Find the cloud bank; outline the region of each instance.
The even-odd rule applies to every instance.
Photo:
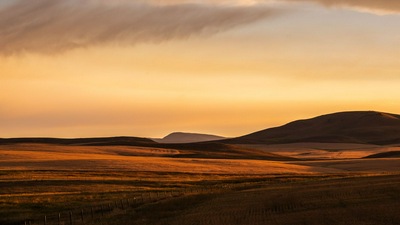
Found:
[[[202,3],[221,5],[253,5],[262,3],[266,3],[293,2],[311,2],[315,3],[320,4],[327,7],[339,7],[350,8],[356,10],[363,10],[368,11],[372,13],[377,12],[383,12],[396,14],[400,13],[400,0],[140,0],[150,2],[151,1],[158,4],[168,4],[187,3],[204,2]]]
[[[372,13],[386,13],[399,14],[400,12],[400,1],[398,0],[284,0],[282,1],[295,2],[311,2],[321,4],[328,7],[349,7],[357,10],[368,11]]]
[[[342,7],[369,12],[377,14],[384,13],[400,13],[400,0],[394,0],[243,0],[109,0],[3,0],[0,5],[0,54],[7,55],[24,52],[57,53],[73,49],[107,44],[128,45],[133,45],[144,42],[160,42],[177,39],[184,39],[199,35],[210,35],[280,14],[283,10],[275,7],[273,3],[279,3],[310,2],[320,4],[327,7]]]
[[[217,5],[205,3],[186,3],[162,4],[166,1],[159,1],[161,4],[151,3],[157,1],[134,1],[122,0],[116,1],[94,0],[17,0],[0,8],[0,53],[6,55],[25,52],[56,53],[72,49],[104,44],[123,44],[132,45],[143,42],[160,42],[175,39],[182,39],[191,37],[195,35],[209,35],[270,17],[278,14],[279,10],[263,7],[236,5]]]

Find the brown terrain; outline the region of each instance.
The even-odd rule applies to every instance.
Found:
[[[214,135],[206,134],[192,133],[178,132],[174,132],[160,139],[151,139],[153,140],[160,143],[190,143],[199,142],[212,141],[226,139],[225,137]]]
[[[371,111],[361,111],[359,112],[343,112],[325,115],[309,119],[294,121],[283,126],[264,130],[240,137],[232,139],[226,140],[225,143],[245,144],[281,144],[307,142],[326,143],[353,143],[366,144],[387,145],[400,143],[400,115]]]
[[[0,139],[0,224],[183,224],[377,224],[397,224],[400,219],[397,211],[400,200],[400,115],[369,111],[336,113],[299,121],[236,138],[194,143],[158,143],[150,139],[130,137],[65,139],[49,138],[26,138]]]

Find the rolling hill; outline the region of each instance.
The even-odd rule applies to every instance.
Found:
[[[207,134],[193,133],[178,132],[174,132],[160,139],[152,139],[155,141],[161,143],[188,143],[199,142],[212,141],[226,139],[225,137],[221,137],[221,136]]]
[[[370,155],[366,157],[363,158],[400,158],[400,151],[390,151],[388,152],[384,152],[371,155]]]
[[[223,137],[209,135],[181,133],[173,133],[162,139],[167,143],[159,143],[151,139],[134,137],[77,138],[73,139],[53,138],[0,138],[0,145],[24,144],[31,143],[63,145],[86,146],[133,146],[147,148],[151,149],[154,148],[176,150],[180,153],[170,155],[166,153],[165,157],[182,158],[247,159],[262,159],[282,161],[290,161],[296,159],[291,155],[282,155],[278,152],[262,148],[258,148],[254,145],[262,145],[300,143],[348,143],[382,145],[387,145],[400,144],[400,115],[371,111],[358,111],[356,112],[342,112],[324,115],[309,119],[295,121],[279,127],[267,129],[243,136],[231,139],[213,140],[209,139],[219,139]]]
[[[237,146],[228,144],[208,142],[188,143],[158,143],[150,139],[134,137],[104,137],[100,138],[74,138],[70,139],[64,138],[0,138],[0,145],[9,146],[25,144],[25,145],[29,146],[37,144],[56,146],[60,148],[63,146],[73,146],[77,147],[81,146],[86,147],[94,146],[105,147],[109,150],[113,147],[121,147],[126,150],[118,150],[120,155],[137,156],[141,155],[152,156],[160,156],[159,152],[164,152],[161,157],[176,158],[192,158],[215,159],[259,159],[279,161],[289,161],[294,160],[294,158],[277,154],[271,153],[265,151]],[[139,153],[136,151],[126,151],[131,147],[137,147],[140,149]],[[81,148],[82,152],[86,150],[85,148]],[[175,152],[171,154],[167,152]],[[42,146],[41,148],[46,148]],[[167,150],[163,151],[161,149]]]
[[[222,143],[237,144],[276,144],[306,142],[335,143],[356,143],[384,145],[389,144],[396,144],[400,143],[400,115],[371,111],[354,111],[352,112],[342,112],[324,115],[309,119],[295,121],[282,126],[263,130],[233,139],[223,140]]]
[[[153,140],[145,138],[133,137],[101,137],[97,138],[0,138],[0,145],[16,144],[37,143],[46,144],[69,145],[80,145],[85,146],[83,145],[104,146],[122,145],[131,146],[148,146],[156,144]]]

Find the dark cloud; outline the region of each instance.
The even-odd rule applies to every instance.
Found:
[[[8,4],[0,8],[0,53],[4,55],[25,52],[56,53],[71,49],[104,44],[122,44],[133,45],[140,42],[160,42],[173,39],[182,39],[201,34],[212,34],[263,19],[278,14],[279,10],[256,6],[197,4],[151,4],[143,2],[139,3],[134,1],[116,1],[111,3],[106,1],[86,0],[17,0],[12,4]]]

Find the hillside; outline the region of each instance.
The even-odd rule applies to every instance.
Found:
[[[400,151],[390,151],[388,152],[384,152],[371,155],[370,155],[364,158],[400,158]]]
[[[352,143],[375,144],[383,145],[386,144],[395,144],[400,143],[400,115],[371,111],[355,111],[353,112],[342,112],[324,115],[309,119],[295,121],[279,127],[264,130],[240,137],[222,141],[223,143],[238,144],[279,144],[286,143],[309,142],[334,143]]]
[[[152,145],[157,143],[147,138],[131,137],[100,137],[98,138],[0,138],[0,145],[17,144],[35,143],[46,144],[69,145],[83,145],[104,146],[122,145],[131,146],[147,146]]]
[[[44,146],[51,146],[59,148],[63,148],[71,146],[80,147],[76,153],[83,153],[87,147],[96,147],[97,151],[104,146],[108,150],[114,149],[112,152],[124,156],[142,156],[180,158],[195,158],[218,159],[259,159],[281,161],[291,161],[295,158],[267,152],[260,150],[232,145],[227,144],[207,142],[191,143],[158,143],[150,139],[133,137],[105,137],[103,138],[77,138],[73,139],[57,138],[0,138],[0,146],[14,146],[19,148],[22,146],[40,146],[40,148],[44,148]],[[121,147],[115,150],[115,149],[112,147]],[[130,148],[135,148],[140,150],[133,150]]]
[[[152,139],[155,141],[161,143],[188,143],[199,142],[212,141],[225,139],[225,137],[214,135],[207,134],[193,133],[177,132],[175,132],[168,135],[161,139]]]
[[[172,150],[178,150],[179,154],[168,155],[168,157],[181,158],[248,159],[287,160],[303,158],[301,155],[286,154],[287,150],[278,151],[255,145],[287,144],[294,143],[349,143],[377,145],[400,144],[400,115],[370,111],[359,111],[357,112],[342,112],[324,115],[309,119],[295,121],[279,127],[264,130],[236,138],[219,140],[224,137],[211,135],[184,133],[173,133],[165,137],[160,143],[150,139],[134,137],[77,138],[76,139],[48,138],[16,138],[0,139],[0,145],[24,144],[28,143],[64,145],[93,146],[131,146]],[[303,151],[309,159],[311,154],[315,154],[315,149],[308,148]],[[364,152],[369,154],[360,157],[382,152],[379,150],[373,150]],[[352,149],[352,153],[359,155],[358,150]],[[339,157],[332,155],[331,150],[326,151],[322,148],[326,152],[330,153],[330,157]],[[351,149],[345,149],[339,150],[343,152]],[[339,153],[344,156],[347,154]],[[298,151],[300,149],[295,146]]]

